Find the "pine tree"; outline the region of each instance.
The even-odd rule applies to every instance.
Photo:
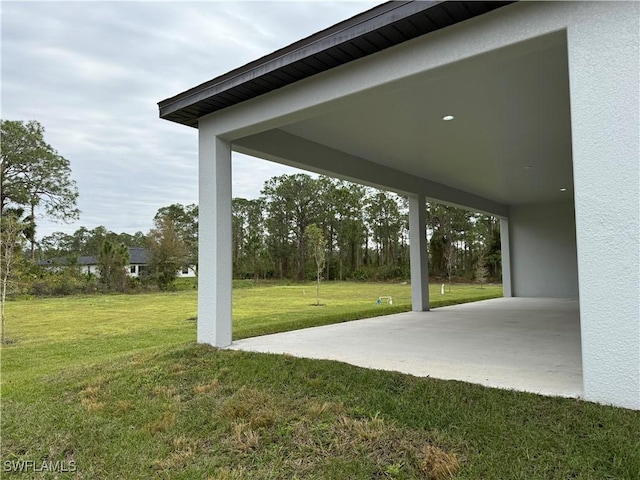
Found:
[[[100,249],[98,259],[98,270],[100,274],[100,282],[109,290],[117,290],[122,291],[126,290],[127,273],[125,268],[129,262],[129,249],[123,244],[115,244],[108,240],[105,240]]]
[[[7,208],[23,207],[29,212],[26,233],[31,246],[31,259],[34,260],[35,248],[36,210],[43,210],[47,217],[58,220],[67,221],[79,218],[79,211],[77,207],[78,190],[75,182],[71,178],[70,162],[59,154],[44,140],[44,128],[36,121],[24,122],[20,121],[0,120],[0,131],[2,138],[0,145],[0,213],[4,213]]]

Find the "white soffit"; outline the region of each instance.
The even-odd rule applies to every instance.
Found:
[[[572,198],[572,167],[568,71],[565,31],[561,31],[483,54],[381,86],[366,95],[346,98],[339,109],[283,127],[286,132],[367,160],[505,204],[522,204],[568,200]],[[453,121],[443,121],[444,115],[454,115]]]

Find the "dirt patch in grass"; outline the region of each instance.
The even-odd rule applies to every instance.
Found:
[[[226,466],[217,473],[223,478],[267,478],[275,467],[281,478],[339,478],[357,470],[365,478],[422,478],[441,480],[452,478],[459,469],[459,461],[456,455],[433,443],[425,433],[402,427],[379,416],[360,418],[349,413],[341,403],[321,402],[306,398],[291,399],[261,389],[242,387],[230,395],[213,399],[217,407],[212,413],[218,421],[226,425],[221,436],[221,444],[239,460],[232,466]],[[221,395],[221,389],[211,389],[197,397]],[[171,462],[167,459],[160,462]]]
[[[156,357],[148,362],[130,366],[128,372],[115,368],[98,382],[80,383],[77,388],[76,405],[79,409],[78,424],[73,430],[76,444],[92,432],[116,432],[120,446],[116,449],[136,456],[141,465],[130,473],[132,478],[139,478],[138,468],[171,478],[189,478],[190,472],[202,479],[203,470],[212,478],[247,479],[290,478],[321,479],[418,479],[445,480],[453,477],[460,468],[460,456],[440,444],[425,431],[400,425],[392,419],[347,408],[343,402],[334,402],[306,395],[289,395],[280,389],[233,379],[233,371],[226,368],[198,369],[193,377],[195,365],[179,360],[173,363],[165,357]],[[97,466],[102,462],[101,444],[114,445],[113,439],[97,438],[92,463]],[[98,478],[106,472],[96,467],[94,473]]]
[[[425,436],[398,426],[394,423],[378,417],[360,419],[344,415],[324,415],[320,422],[310,422],[307,417],[294,420],[294,433],[292,437],[292,452],[287,461],[295,470],[304,476],[329,468],[334,464],[346,465],[358,458],[369,471],[372,478],[426,478],[436,480],[445,480],[453,477],[460,467],[456,455],[430,443]]]

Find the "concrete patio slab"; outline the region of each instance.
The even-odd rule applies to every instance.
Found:
[[[230,345],[230,349],[258,352],[288,354],[299,357],[335,360],[363,367],[403,372],[417,376],[466,381],[487,386],[532,392],[545,395],[569,397],[582,397],[582,380],[579,307],[578,299],[538,298],[501,298],[466,304],[439,308],[426,312],[410,312],[239,340]]]

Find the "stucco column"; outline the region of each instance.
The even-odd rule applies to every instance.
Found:
[[[409,196],[409,224],[410,258],[412,301],[412,311],[426,311],[430,310],[429,297],[428,268],[428,257],[426,237],[426,225],[427,227],[425,197],[422,193],[414,196]]]
[[[587,400],[609,403],[628,408],[640,409],[640,285],[638,273],[640,269],[640,193],[639,89],[640,55],[638,40],[638,19],[640,15],[640,5],[634,2],[577,3],[576,20],[567,30],[576,230],[582,347],[584,395]]]
[[[231,345],[232,317],[232,263],[231,164],[231,151],[230,144],[216,136],[211,127],[206,121],[200,121],[199,126],[199,243],[197,343],[205,343],[220,347]]]
[[[503,295],[505,297],[512,297],[511,262],[510,246],[509,227],[509,221],[505,218],[500,218],[500,229],[501,251],[501,255]]]

